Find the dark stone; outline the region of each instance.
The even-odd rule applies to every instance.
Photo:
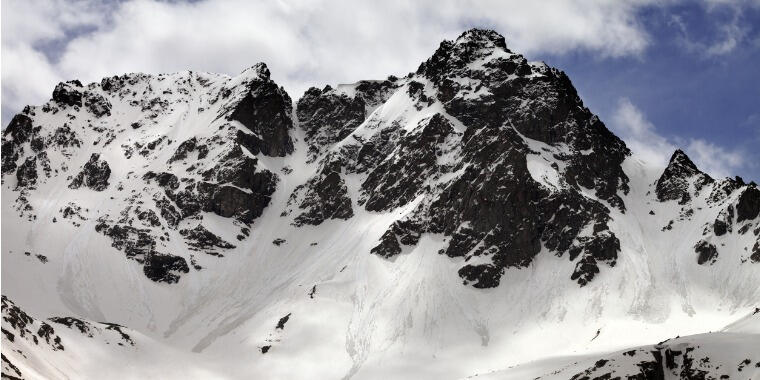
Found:
[[[37,159],[34,155],[26,159],[23,164],[19,166],[16,172],[17,183],[18,187],[25,188],[35,187],[38,178],[37,167]]]
[[[281,318],[278,322],[276,326],[276,329],[283,330],[291,315],[291,313],[288,313],[288,314]]]
[[[199,160],[205,158],[208,153],[208,147],[204,144],[198,144],[198,138],[194,137],[181,143],[178,147],[173,155],[167,163],[171,163],[176,161],[183,160],[187,157],[188,153],[197,151],[198,155],[197,157]]]
[[[166,222],[170,227],[176,227],[183,218],[183,216],[176,208],[169,199],[165,198],[160,198],[155,200],[156,208],[158,209],[161,216]]]
[[[728,226],[726,222],[722,220],[716,219],[714,223],[713,229],[716,236],[721,236],[726,234],[727,232]]]
[[[23,151],[21,145],[30,140],[33,133],[32,120],[29,116],[22,114],[18,114],[14,116],[9,124],[3,132],[3,137],[1,149],[2,151],[2,174],[14,171],[17,167],[16,163]]]
[[[305,139],[309,148],[309,161],[313,160],[328,149],[334,144],[344,139],[354,131],[365,119],[365,101],[360,97],[351,97],[328,90],[323,92],[313,87],[306,91],[297,104],[297,116],[301,127],[305,132]]]
[[[392,209],[406,204],[412,200],[423,190],[425,182],[435,173],[444,171],[436,165],[438,156],[444,154],[449,149],[443,145],[448,137],[455,134],[454,130],[450,122],[442,114],[436,114],[424,122],[424,127],[417,133],[411,133],[403,137],[398,144],[397,153],[389,159],[383,161],[373,170],[369,174],[361,187],[364,194],[363,203],[368,211],[383,211]]]
[[[179,282],[179,273],[188,273],[189,269],[186,260],[182,257],[156,252],[156,243],[150,229],[140,229],[128,225],[116,224],[110,224],[102,218],[96,224],[95,230],[111,238],[113,247],[125,253],[128,258],[144,265],[143,270],[144,274],[150,279],[157,282],[175,283]]]
[[[143,179],[147,182],[154,180],[161,188],[175,190],[179,187],[179,181],[176,175],[171,173],[167,172],[156,173],[152,171],[148,171],[143,175]]]
[[[55,144],[60,147],[64,148],[71,147],[81,147],[82,141],[78,138],[76,133],[72,130],[68,124],[64,124],[64,125],[56,129],[51,139],[51,143]]]
[[[747,188],[740,196],[736,206],[737,218],[737,223],[741,223],[742,221],[755,219],[760,213],[760,190],[755,186]]]
[[[310,225],[318,225],[329,219],[350,219],[353,215],[352,204],[347,187],[341,173],[341,164],[339,160],[333,160],[325,159],[318,173],[305,184],[298,186],[291,195],[288,202],[288,208],[294,207],[299,198],[302,198],[298,207],[302,211],[294,218],[293,225],[297,226]],[[282,215],[289,215],[291,209],[287,209]]]
[[[105,160],[101,160],[99,153],[93,153],[88,162],[84,165],[82,170],[78,173],[69,186],[72,189],[77,189],[83,186],[90,188],[96,191],[102,191],[109,187],[109,182],[108,182],[111,172],[109,165]]]
[[[55,350],[65,350],[61,342],[61,338],[55,334],[55,331],[52,326],[44,322],[42,322],[40,327],[37,332],[37,336],[43,339]]]
[[[112,105],[102,96],[98,94],[90,92],[85,92],[85,105],[90,112],[97,117],[110,116],[111,112]]]
[[[82,83],[75,79],[74,81],[62,82],[56,86],[53,92],[52,99],[60,105],[77,106],[82,106],[82,93],[78,90],[82,88]]]
[[[216,248],[229,249],[235,248],[235,246],[227,242],[218,236],[207,230],[206,228],[199,224],[194,229],[186,229],[180,230],[180,234],[184,236],[187,241],[189,246],[200,250],[204,250],[205,252],[214,255],[218,254],[212,249]]]
[[[691,197],[689,186],[690,179],[693,177],[698,177],[696,181],[697,188],[715,182],[710,176],[699,170],[696,166],[682,150],[678,149],[673,154],[668,165],[656,183],[656,192],[658,200],[662,201],[677,200],[683,205],[690,201]]]
[[[69,328],[75,327],[80,333],[89,337],[92,337],[93,335],[91,327],[91,324],[80,319],[72,317],[52,317],[48,319],[55,323],[63,325]]]
[[[371,249],[371,253],[385,258],[389,258],[402,253],[401,245],[412,246],[419,242],[421,226],[411,221],[405,220],[399,220],[392,223],[391,225],[382,236],[379,244]]]
[[[168,254],[164,254],[153,252],[146,257],[143,269],[144,274],[150,279],[156,282],[165,282],[169,284],[176,283],[179,281],[179,275],[176,273],[188,273],[189,269],[186,261],[184,258]]]
[[[698,256],[698,264],[702,265],[707,263],[712,264],[717,259],[718,253],[716,246],[703,240],[696,244],[694,248]]]
[[[257,137],[257,142],[253,154],[261,153],[268,156],[276,156],[283,157],[293,152],[293,142],[288,132],[294,126],[291,119],[292,101],[286,92],[269,79],[266,74],[250,81],[246,85],[246,91],[242,98],[232,108],[226,119],[239,122]],[[259,64],[263,69],[259,68],[260,71],[267,70],[265,65]]]

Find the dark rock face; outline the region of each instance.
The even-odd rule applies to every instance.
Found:
[[[436,98],[443,103],[447,112],[461,121],[473,132],[485,127],[500,128],[510,125],[526,137],[549,144],[565,143],[575,148],[562,159],[569,162],[569,166],[564,175],[569,184],[596,190],[598,196],[621,210],[625,208],[617,192],[628,192],[628,179],[620,165],[630,152],[622,141],[615,136],[584,106],[568,77],[562,72],[542,64],[532,65],[523,57],[508,50],[503,37],[494,31],[474,29],[461,34],[455,42],[444,41],[434,55],[419,67],[417,73],[423,75],[435,83],[437,88]],[[468,84],[460,84],[455,78],[473,78]],[[497,58],[489,58],[493,55],[501,55]]]
[[[663,201],[678,200],[681,205],[688,203],[691,199],[691,192],[689,188],[689,182],[693,177],[697,190],[708,184],[715,182],[710,176],[700,171],[684,152],[679,149],[675,151],[670,160],[668,165],[661,176],[656,183],[656,192],[658,200]]]
[[[167,189],[176,190],[179,186],[179,182],[177,176],[171,173],[167,172],[156,173],[149,170],[147,173],[143,175],[143,179],[147,182],[155,180],[157,184],[163,188]]]
[[[186,159],[189,153],[194,152],[198,152],[197,158],[200,160],[206,157],[208,153],[208,147],[204,144],[199,144],[198,139],[195,137],[187,140],[180,144],[173,155],[167,163],[170,163]]]
[[[213,255],[219,255],[214,248],[229,249],[235,248],[235,246],[229,243],[206,229],[206,228],[199,224],[199,225],[192,229],[186,229],[180,230],[180,233],[187,239],[189,246],[197,250],[200,250]]]
[[[716,236],[721,236],[726,234],[728,230],[728,226],[727,223],[721,220],[715,220],[713,229]]]
[[[421,195],[421,200],[413,211],[391,225],[371,252],[387,258],[400,254],[405,246],[415,246],[422,232],[439,233],[447,236],[446,246],[440,252],[451,257],[464,257],[466,262],[458,272],[465,282],[479,288],[496,287],[507,267],[527,267],[544,246],[560,257],[567,252],[570,260],[577,261],[571,279],[584,286],[600,273],[599,264],[615,265],[620,242],[607,226],[610,211],[605,204],[579,194],[584,189],[592,189],[599,198],[623,212],[626,208],[618,192],[628,192],[628,179],[620,165],[629,152],[625,145],[585,108],[564,73],[539,64],[530,64],[522,57],[507,50],[502,37],[492,31],[470,30],[453,42],[444,42],[435,54],[416,72],[433,83],[433,88],[412,79],[404,90],[419,111],[438,100],[452,119],[440,113],[422,121],[414,128],[404,130],[395,125],[368,126],[379,130],[370,136],[354,136],[357,145],[346,144],[341,150],[347,170],[369,173],[362,184],[359,202],[369,211],[387,211],[407,204]],[[550,165],[560,178],[559,187],[538,182],[528,168],[528,155],[536,155],[557,161]],[[542,143],[554,149],[551,154],[535,151],[530,147]],[[464,131],[457,131],[454,125],[457,121],[464,125]],[[473,79],[467,85],[457,78]],[[477,257],[478,264],[467,263]]]
[[[716,246],[706,241],[702,240],[694,247],[695,251],[698,255],[697,262],[701,265],[714,263],[718,256],[718,252]]]
[[[283,330],[291,315],[291,313],[288,313],[288,314],[281,318],[278,322],[275,329]]]
[[[342,140],[354,131],[365,120],[365,104],[363,99],[359,97],[351,98],[344,94],[339,94],[329,90],[323,92],[313,87],[306,91],[302,98],[297,102],[297,116],[300,122],[300,126],[305,130],[305,137],[309,147],[309,157],[312,161],[327,148],[333,144]]]
[[[100,333],[104,330],[116,331],[123,343],[120,342],[117,344],[122,345],[125,343],[134,346],[135,344],[131,337],[121,329],[124,327],[113,323],[93,323],[72,317],[53,317],[49,319],[51,322],[65,326],[71,329],[73,328],[79,331],[83,335],[91,338],[95,336],[96,333]]]
[[[74,80],[63,83],[63,81],[57,85],[54,90],[52,99],[60,105],[77,106],[82,107],[82,94],[80,91],[82,84],[78,80]]]
[[[742,193],[738,201],[736,209],[737,215],[737,223],[740,223],[746,220],[752,220],[756,218],[760,215],[760,190],[755,186],[750,186]]]
[[[363,197],[360,201],[370,211],[380,211],[387,210],[404,205],[413,200],[424,187],[424,183],[436,173],[446,171],[447,167],[439,168],[437,161],[439,157],[449,153],[456,148],[458,137],[450,122],[442,114],[436,114],[424,122],[424,127],[417,133],[411,133],[404,136],[398,144],[397,153],[389,159],[383,161],[373,170],[369,174],[367,178],[362,184]]]
[[[371,249],[371,253],[386,258],[390,258],[402,253],[402,245],[408,246],[412,246],[418,243],[420,236],[419,230],[422,228],[410,221],[395,221],[381,237],[378,245]]]
[[[288,131],[294,126],[291,119],[292,107],[292,101],[286,92],[269,79],[269,71],[264,64],[259,64],[254,68],[259,73],[258,78],[251,80],[247,85],[247,90],[241,100],[237,102],[231,110],[226,119],[238,121],[244,125],[253,135],[249,135],[250,141],[244,146],[253,154],[263,153],[265,155],[282,157],[293,152],[293,143]]]
[[[17,336],[26,340],[35,345],[39,345],[43,343],[47,344],[52,351],[65,350],[61,339],[55,332],[54,328],[45,322],[36,320],[21,309],[12,301],[7,297],[3,295],[1,308],[2,312],[2,333],[8,341],[14,342]],[[39,327],[35,333],[34,330],[38,323]]]
[[[189,269],[186,260],[182,257],[157,252],[156,242],[149,229],[140,229],[127,225],[113,224],[101,218],[95,227],[96,231],[111,238],[113,247],[125,253],[126,257],[144,265],[143,272],[148,278],[156,282],[165,282],[170,284],[179,282],[179,273],[188,273]]]
[[[96,191],[102,191],[109,187],[108,180],[110,176],[111,172],[109,165],[105,160],[101,160],[99,154],[93,153],[87,163],[83,167],[82,171],[78,173],[69,186],[72,189],[77,189],[83,186],[90,188]]]
[[[184,258],[168,254],[164,254],[153,252],[146,257],[143,269],[145,276],[154,281],[157,282],[175,283],[179,281],[179,275],[176,273],[187,273],[189,270],[186,260]]]
[[[102,96],[91,92],[86,92],[84,106],[93,114],[97,117],[110,116],[112,106],[109,101]]]
[[[19,187],[24,188],[34,187],[36,185],[38,177],[37,168],[37,158],[33,156],[27,158],[22,165],[19,166],[16,172],[17,184]]]
[[[33,133],[32,120],[30,117],[24,114],[16,114],[3,132],[2,147],[2,173],[4,174],[16,170],[17,166],[17,161],[19,158],[19,154],[23,153],[23,144],[29,141]]]
[[[301,211],[294,219],[292,224],[296,226],[311,225],[318,225],[329,219],[350,219],[353,215],[352,202],[341,173],[341,163],[338,159],[332,160],[327,159],[323,164],[318,173],[305,184],[298,186],[291,195],[288,202],[288,207],[282,216],[290,215],[297,202]]]
[[[186,189],[186,194],[190,196],[191,201],[189,203],[177,198],[182,195],[170,196],[183,209],[183,213],[194,213],[194,206],[198,205],[203,211],[210,211],[224,217],[234,217],[245,223],[250,223],[261,215],[268,205],[275,190],[278,179],[277,175],[268,170],[257,168],[258,162],[256,158],[250,157],[243,152],[239,145],[235,145],[216,166],[204,173],[204,182],[200,182],[191,189]],[[190,210],[181,206],[184,204],[190,206]],[[189,192],[187,190],[196,190]]]
[[[620,242],[608,229],[609,212],[603,204],[584,197],[572,190],[551,191],[534,180],[527,168],[526,157],[531,151],[515,129],[500,127],[508,121],[480,119],[483,115],[500,114],[521,114],[516,110],[468,109],[468,103],[456,104],[455,95],[443,93],[450,90],[441,76],[438,63],[446,60],[437,54],[422,67],[423,72],[440,81],[437,98],[450,96],[446,111],[457,116],[469,126],[461,138],[456,138],[463,160],[452,167],[433,164],[435,155],[428,152],[453,150],[441,145],[440,137],[452,134],[452,129],[435,127],[429,130],[446,132],[423,133],[423,137],[415,136],[414,144],[427,144],[424,149],[418,146],[408,150],[414,157],[405,157],[404,141],[400,145],[398,161],[415,163],[414,168],[401,168],[410,172],[399,176],[380,166],[368,178],[365,189],[378,188],[381,195],[398,186],[397,194],[390,206],[404,205],[416,193],[414,183],[432,173],[444,173],[463,170],[463,174],[452,181],[437,186],[432,202],[418,208],[408,222],[406,236],[415,236],[422,232],[442,233],[451,238],[443,252],[452,257],[465,257],[466,261],[477,256],[490,257],[490,263],[463,266],[458,273],[466,282],[482,288],[497,286],[505,268],[527,266],[539,252],[542,244],[559,255],[569,252],[571,261],[581,257],[571,278],[584,286],[599,272],[599,262],[614,266]],[[580,140],[572,142],[607,155],[606,150],[616,149],[612,162],[605,160],[606,168],[594,168],[595,163],[580,152],[562,157],[569,166],[564,178],[569,185],[591,188],[613,205],[623,208],[622,200],[616,194],[617,190],[626,191],[627,179],[619,165],[628,153],[624,145],[612,135],[590,113],[585,115],[587,122],[574,134]],[[401,252],[400,225],[395,224],[382,236],[380,244],[371,251],[387,258]],[[603,183],[595,179],[593,183],[583,181],[572,168],[583,168],[584,172],[612,174],[614,185]],[[443,44],[444,54],[456,68],[466,66],[468,61],[459,62],[460,56],[452,52],[460,49]],[[527,129],[519,132],[533,133],[533,137],[551,142],[564,142],[568,137],[545,135]],[[594,236],[578,236],[588,223],[594,226]],[[382,203],[367,202],[367,209],[387,207]],[[382,178],[385,183],[374,185],[373,178]],[[500,41],[478,41],[499,46]],[[444,124],[436,117],[431,126]],[[552,124],[547,122],[542,128],[552,130]],[[503,101],[495,99],[491,103]]]

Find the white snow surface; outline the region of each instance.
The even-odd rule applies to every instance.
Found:
[[[647,165],[633,156],[623,164],[632,190],[620,195],[628,208],[624,214],[612,207],[610,227],[622,243],[616,267],[604,269],[588,286],[580,287],[569,279],[576,263],[543,251],[528,268],[508,268],[497,289],[480,289],[463,285],[456,272],[462,261],[439,254],[444,236],[424,234],[418,245],[390,261],[368,253],[388,226],[413,208],[414,203],[386,213],[368,212],[357,204],[362,176],[346,175],[355,215],[348,220],[329,220],[318,226],[293,227],[291,218],[280,216],[293,189],[315,174],[317,164],[304,164],[307,150],[300,128],[294,128],[295,152],[285,157],[258,156],[259,164],[281,176],[271,202],[243,242],[234,239],[238,229],[230,219],[204,213],[204,226],[237,246],[220,258],[195,252],[194,258],[204,269],[183,274],[178,284],[155,283],[143,275],[142,266],[111,246],[111,241],[93,228],[99,214],[115,215],[126,206],[125,195],[142,192],[143,182],[129,180],[149,170],[182,173],[193,160],[165,165],[179,143],[193,136],[213,137],[224,121],[217,117],[229,101],[211,101],[221,88],[235,88],[250,72],[237,77],[184,72],[163,76],[141,76],[127,91],[159,94],[171,104],[153,120],[125,99],[108,98],[113,105],[112,116],[96,120],[84,110],[71,111],[78,119],[70,122],[67,110],[54,114],[38,112],[36,121],[48,129],[68,123],[83,140],[82,148],[48,152],[52,168],[68,171],[41,181],[28,195],[36,220],[17,210],[15,176],[5,176],[2,188],[2,293],[40,321],[55,316],[74,316],[88,321],[119,323],[135,339],[135,346],[122,347],[80,335],[76,330],[52,323],[67,349],[57,352],[20,340],[3,342],[3,353],[30,379],[78,378],[291,379],[455,379],[480,374],[477,378],[516,379],[533,378],[567,366],[581,370],[602,356],[680,336],[699,341],[720,361],[733,349],[760,361],[760,325],[756,319],[737,321],[760,305],[760,266],[746,264],[751,235],[728,234],[720,239],[720,258],[711,266],[698,266],[693,247],[705,227],[726,206],[707,203],[707,191],[693,201],[694,215],[679,221],[680,206],[674,201],[662,203],[655,200],[654,183],[664,168]],[[359,126],[354,135],[371,136],[374,126],[395,121],[411,131],[421,120],[443,110],[440,103],[415,111],[403,86]],[[70,190],[68,175],[74,175],[95,150],[110,164],[112,181],[107,191]],[[526,159],[531,176],[548,188],[564,188],[551,154],[527,139],[534,152]],[[151,142],[163,135],[173,141],[148,155],[125,159],[122,145]],[[71,201],[82,207],[86,219],[79,227],[60,217],[59,210]],[[94,132],[87,120],[114,133],[116,139],[105,147],[92,145],[105,136]],[[191,259],[179,235],[165,245],[170,253]],[[133,131],[129,124],[142,119],[147,125]],[[283,329],[275,329],[281,317],[291,315]],[[570,378],[569,369],[546,379]],[[49,258],[44,264],[34,256],[37,252]],[[279,246],[270,243],[279,237],[286,242]],[[293,168],[290,174],[280,175],[283,167]],[[350,95],[350,85],[337,88]],[[675,219],[671,230],[661,230]],[[115,191],[120,180],[124,190]]]

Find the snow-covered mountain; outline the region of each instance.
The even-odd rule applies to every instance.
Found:
[[[162,75],[128,74],[85,85],[75,80],[57,85],[48,104],[27,107],[4,129],[2,145],[2,372],[10,378],[113,378],[454,379],[480,376],[497,379],[688,378],[760,378],[760,199],[758,185],[735,178],[715,179],[699,170],[683,151],[676,151],[665,169],[642,162],[584,106],[565,73],[508,50],[504,38],[493,31],[474,29],[441,44],[432,56],[406,77],[310,89],[294,102],[261,62],[236,76],[190,72]]]

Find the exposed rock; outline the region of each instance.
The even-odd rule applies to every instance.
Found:
[[[36,185],[38,177],[37,168],[37,159],[34,155],[26,159],[23,164],[19,166],[16,172],[17,183],[18,187],[25,188],[33,187]]]
[[[344,139],[360,125],[365,119],[365,104],[363,99],[359,97],[350,97],[345,94],[333,91],[329,89],[325,92],[313,87],[306,91],[297,104],[297,116],[300,123],[300,127],[304,129],[306,141],[309,147],[309,159],[313,160],[332,145]]]
[[[199,224],[194,229],[186,229],[180,230],[180,234],[182,234],[188,242],[188,245],[198,250],[200,250],[213,255],[217,255],[215,248],[230,249],[235,248],[235,246],[227,242],[218,236],[207,230],[206,228]]]
[[[82,94],[80,91],[82,84],[77,80],[58,83],[53,92],[52,99],[60,105],[77,106],[82,107]]]
[[[4,174],[16,170],[17,166],[17,162],[23,150],[22,144],[30,140],[33,132],[32,119],[28,116],[24,114],[17,114],[12,119],[8,126],[3,132],[2,147],[2,173]]]
[[[110,116],[111,112],[112,105],[102,96],[98,94],[90,92],[85,92],[85,105],[89,111],[97,117]]]
[[[291,313],[288,313],[288,314],[281,318],[280,319],[278,322],[276,326],[276,329],[283,330],[291,315]]]
[[[337,160],[326,160],[322,165],[318,173],[305,184],[297,187],[291,195],[288,202],[288,209],[284,212],[283,216],[289,215],[297,202],[301,212],[294,218],[293,225],[298,226],[307,225],[318,225],[329,219],[349,219],[354,215],[351,202],[346,185],[341,173],[341,161]]]
[[[252,133],[251,138],[245,146],[253,154],[261,153],[268,156],[284,156],[293,152],[293,143],[289,133],[293,125],[291,118],[292,108],[292,102],[288,94],[269,79],[269,71],[262,62],[250,69],[256,71],[258,75],[246,83],[246,90],[242,98],[232,108],[226,119],[238,121]]]
[[[188,273],[189,269],[186,261],[184,258],[168,254],[163,254],[155,252],[152,252],[146,257],[143,269],[144,274],[150,279],[156,282],[165,282],[170,284],[179,282],[179,277],[178,273]]]
[[[450,152],[459,141],[450,122],[442,114],[436,114],[430,118],[420,123],[423,127],[415,133],[410,133],[402,138],[394,155],[388,159],[382,161],[375,169],[371,171],[362,185],[363,197],[360,201],[370,211],[380,211],[387,210],[407,204],[423,189],[423,185],[433,176],[450,168],[438,167],[437,161],[439,157]]]
[[[178,206],[182,209],[183,215],[189,215],[201,210],[215,213],[224,217],[234,217],[245,223],[250,223],[261,215],[269,203],[276,187],[278,176],[268,170],[257,168],[258,160],[245,154],[237,144],[215,167],[204,172],[205,181],[199,182],[188,187],[182,192],[175,194],[168,193]]]
[[[108,181],[111,173],[111,169],[106,161],[100,159],[100,155],[97,153],[93,153],[87,163],[83,167],[82,171],[80,171],[70,184],[68,188],[77,189],[83,186],[90,188],[96,191],[102,191],[109,187]]]
[[[663,201],[674,200],[678,200],[681,205],[685,204],[691,200],[690,183],[693,181],[696,188],[701,189],[704,185],[715,182],[710,176],[700,171],[696,166],[682,150],[678,149],[673,154],[668,165],[656,183],[656,192],[658,200]]]
[[[726,234],[728,229],[728,226],[726,222],[718,219],[716,219],[714,223],[714,228],[713,228],[715,236],[721,236]]]
[[[208,147],[204,144],[199,144],[198,139],[194,137],[181,143],[178,147],[173,155],[167,163],[171,163],[177,161],[183,160],[187,157],[188,153],[197,151],[198,155],[197,157],[199,160],[205,158],[208,153]]]
[[[54,328],[43,321],[39,321],[30,316],[4,295],[2,297],[2,331],[8,341],[14,342],[17,336],[26,340],[35,345],[39,345],[44,341],[53,351],[64,350],[61,339],[55,332]],[[35,328],[38,331],[34,332]]]
[[[756,218],[760,215],[760,190],[755,186],[750,186],[742,193],[738,200],[736,208],[737,216],[737,223],[740,223],[746,220],[752,220]]]
[[[143,176],[143,180],[149,182],[155,180],[158,185],[163,188],[167,189],[176,190],[179,186],[179,181],[176,175],[171,173],[167,172],[156,173],[152,171],[147,171]]]
[[[697,263],[701,265],[714,263],[718,256],[718,252],[716,246],[706,241],[702,240],[694,247],[695,251],[698,255]]]
[[[127,257],[144,265],[143,272],[150,279],[157,282],[175,283],[179,281],[179,273],[188,273],[189,269],[186,260],[182,257],[156,252],[156,242],[149,229],[141,229],[126,225],[112,224],[101,218],[95,227],[96,231],[111,238],[113,247],[125,253]]]
[[[68,124],[64,123],[64,125],[57,128],[51,138],[51,143],[56,145],[62,148],[75,147],[79,147],[82,145],[82,141],[78,137],[76,133],[72,130]]]

